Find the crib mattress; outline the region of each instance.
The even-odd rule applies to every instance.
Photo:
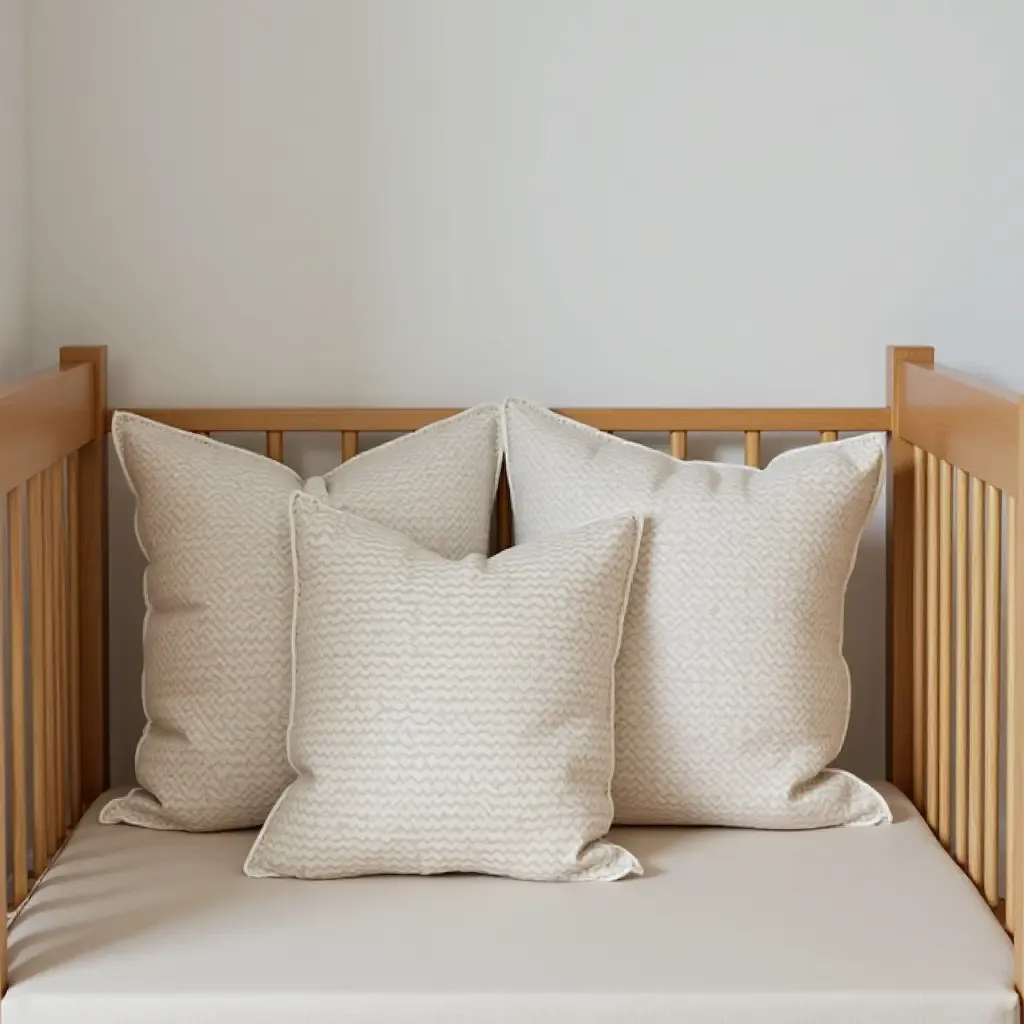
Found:
[[[1010,943],[966,877],[948,859],[910,803],[888,787],[895,825],[793,834],[701,829],[618,829],[615,836],[646,865],[646,877],[617,883],[545,884],[478,877],[374,878],[329,882],[246,879],[241,866],[255,833],[192,835],[99,825],[94,806],[11,929],[10,989],[2,1007],[4,1024],[303,1024],[310,1022],[502,1024],[609,1024],[687,1021],[691,1024],[843,1024],[984,1024],[1017,1021]]]

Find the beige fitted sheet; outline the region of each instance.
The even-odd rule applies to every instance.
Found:
[[[375,1024],[549,1024],[668,1024],[782,1024],[1005,1024],[1017,1020],[1010,942],[965,876],[944,853],[910,803],[890,787],[881,787],[895,813],[894,825],[788,833],[695,829],[616,829],[614,838],[636,854],[647,869],[645,877],[616,883],[528,883],[483,877],[380,877],[330,882],[246,879],[241,868],[254,832],[195,835],[98,825],[93,807],[10,931],[11,987],[2,1007],[4,1024],[297,1024],[316,1022]]]

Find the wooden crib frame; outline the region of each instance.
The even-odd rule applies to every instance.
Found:
[[[760,465],[762,432],[817,432],[824,442],[851,431],[889,431],[888,522],[887,777],[914,800],[946,850],[970,876],[1014,940],[1016,986],[1024,990],[1024,893],[1020,859],[1024,838],[1021,777],[1024,763],[1024,698],[1024,594],[1024,522],[1024,398],[934,365],[932,348],[890,348],[887,406],[876,408],[716,409],[568,409],[564,413],[605,431],[667,433],[672,455],[686,459],[689,432],[742,432],[747,465]],[[0,843],[0,876],[8,879],[8,909],[22,904],[85,810],[108,785],[107,580],[107,381],[105,348],[63,348],[59,367],[0,390],[0,493],[7,496],[7,532],[0,552],[6,599],[0,625],[9,653],[0,719],[0,814],[6,823],[11,863]],[[344,461],[358,454],[361,431],[412,431],[456,409],[294,408],[136,410],[190,432],[265,432],[267,455],[281,461],[288,431],[336,431]],[[496,508],[498,547],[510,544],[512,527],[507,488],[501,487]],[[0,957],[0,985],[6,991],[6,942]]]

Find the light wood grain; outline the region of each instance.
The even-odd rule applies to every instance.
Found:
[[[837,432],[833,430],[822,430],[819,435],[819,439],[821,443],[826,443],[835,442],[838,438]]]
[[[24,540],[24,511],[21,487],[8,493],[8,543],[9,595],[10,715],[11,761],[10,789],[12,898],[15,905],[19,904],[28,894],[29,848],[28,823],[27,732],[25,654],[26,610]]]
[[[985,527],[984,605],[984,740],[985,746],[983,864],[983,885],[986,898],[991,906],[995,906],[999,897],[998,869],[1000,732],[999,723],[1001,636],[1001,566],[1002,494],[995,488],[988,484],[985,495],[986,520]]]
[[[887,431],[891,425],[891,414],[888,408],[741,408],[558,408],[554,411],[603,431],[668,433],[675,431],[740,432],[750,431],[817,432],[826,429],[844,432]],[[458,408],[379,408],[375,407],[309,408],[138,408],[127,410],[187,431],[248,432],[278,431],[321,432],[403,432],[417,429],[462,411]]]
[[[899,431],[905,439],[992,485],[1009,493],[1016,493],[1019,423],[1018,396],[966,375],[941,367],[930,367],[908,364],[901,379]]]
[[[49,859],[55,854],[59,843],[59,829],[57,799],[58,790],[57,741],[56,617],[57,606],[55,524],[56,513],[54,483],[54,469],[50,466],[43,475],[44,487],[44,622],[45,745],[46,753],[45,778],[47,825],[47,854]]]
[[[89,370],[74,369],[69,371],[50,370],[0,389],[0,439],[0,493],[6,493],[42,471],[89,439],[92,413]]]
[[[88,364],[92,390],[92,439],[80,448],[78,471],[78,546],[79,570],[77,579],[79,618],[81,784],[83,804],[89,805],[108,788],[108,689],[106,644],[108,635],[107,566],[107,452],[105,432],[107,420],[107,389],[106,350],[102,348],[63,348],[61,352],[61,367]]]
[[[81,653],[79,593],[80,560],[79,555],[79,457],[76,451],[69,456],[67,467],[68,534],[68,596],[69,712],[68,735],[70,766],[70,809],[72,826],[80,820],[83,810],[81,768],[81,715],[80,711],[81,687],[80,661]]]
[[[1008,629],[1015,639],[1006,656],[1013,661],[1007,668],[1015,690],[1024,684],[1024,585],[1024,397],[1019,401],[1019,422],[1018,479],[1022,486],[1012,505],[1012,518],[1008,526],[1013,535],[1014,554],[1013,567],[1013,583],[1014,599],[1011,617],[1008,621]],[[1021,873],[1024,868],[1024,836],[1020,833],[1024,825],[1024,810],[1018,806],[1014,814],[1015,840],[1012,845],[1014,856],[1007,869],[1015,875],[1015,907],[1010,916],[1016,924],[1014,943],[1014,981],[1018,993],[1024,990],[1024,938],[1019,923],[1024,919],[1024,886]],[[1014,709],[1014,734],[1016,738],[1012,775],[1019,781],[1024,770],[1024,700],[1017,693]],[[1019,799],[1021,788],[1018,782],[1017,793]]]
[[[924,814],[926,783],[926,721],[927,699],[926,630],[927,532],[927,463],[925,453],[920,449],[914,449],[914,528],[913,641],[913,803]]]
[[[68,753],[67,746],[68,716],[68,683],[67,564],[65,501],[65,469],[63,461],[57,464],[54,475],[56,491],[55,532],[56,602],[55,606],[56,624],[55,650],[56,688],[56,750],[57,776],[56,799],[58,818],[58,838],[61,843],[68,833]]]
[[[938,715],[939,693],[938,658],[939,630],[938,564],[939,554],[939,476],[938,461],[934,455],[928,454],[926,462],[927,496],[926,586],[926,748],[926,820],[933,830],[937,829],[939,796],[938,779],[939,749],[939,722]]]
[[[984,483],[978,478],[972,477],[970,483],[969,577],[970,607],[969,668],[968,856],[967,870],[974,883],[980,886],[982,881],[983,785],[984,771],[983,727],[984,699],[983,651],[984,569]]]
[[[347,462],[359,454],[359,432],[356,430],[345,430],[341,432],[341,443],[342,461]]]
[[[266,431],[266,453],[269,458],[278,462],[283,462],[284,456],[284,434],[280,431]]]
[[[44,663],[45,641],[44,567],[45,524],[43,502],[43,482],[38,473],[27,482],[29,569],[31,698],[32,740],[32,765],[33,827],[32,872],[37,879],[47,864],[46,748],[45,693],[45,674]]]
[[[744,437],[745,463],[748,467],[759,468],[761,464],[761,435],[759,431],[746,431]]]
[[[1006,634],[1005,642],[1006,688],[1006,793],[1006,925],[1011,933],[1015,933],[1019,918],[1018,893],[1020,886],[1018,851],[1018,787],[1016,781],[1017,747],[1017,688],[1021,681],[1016,674],[1017,658],[1017,581],[1019,573],[1016,530],[1017,500],[1011,495],[1007,497],[1007,530],[1005,610]]]
[[[669,431],[670,452],[672,456],[683,461],[687,458],[687,449],[688,435],[686,431],[677,431]]]
[[[951,702],[952,690],[951,667],[951,554],[952,532],[952,467],[944,461],[939,462],[939,503],[938,600],[939,604],[938,635],[938,838],[948,850],[951,839],[951,807],[952,795],[951,772],[952,747],[951,728]]]
[[[902,373],[908,362],[933,363],[935,350],[927,347],[893,347],[887,350],[887,398],[892,428],[888,443],[886,492],[887,510],[887,614],[886,618],[887,678],[886,754],[888,779],[923,806],[923,581],[924,551],[924,531],[923,454],[918,455],[913,446],[899,435],[898,423]],[[918,481],[922,489],[918,496]]]
[[[962,868],[966,863],[967,852],[968,776],[968,612],[969,601],[967,571],[969,502],[968,475],[958,468],[955,473],[956,481],[956,510],[954,622],[956,662],[955,679],[955,729],[956,743],[954,769],[955,795],[955,837],[954,848],[956,859]]]

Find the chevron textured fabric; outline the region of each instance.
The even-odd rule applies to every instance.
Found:
[[[617,670],[615,817],[620,824],[719,825],[783,829],[881,823],[891,819],[885,802],[871,787],[847,773],[827,768],[844,743],[850,708],[850,677],[842,652],[844,595],[862,533],[879,489],[884,457],[884,435],[869,435],[787,452],[762,470],[730,465],[678,461],[663,453],[603,433],[521,400],[510,400],[504,408],[503,428],[517,542],[531,542],[628,506],[647,516]]]
[[[373,874],[487,873],[531,880],[614,880],[641,869],[629,852],[603,839],[612,822],[614,668],[640,533],[640,520],[628,513],[495,556],[447,561],[394,531],[297,494],[292,503],[295,569],[294,686],[287,752],[298,779],[280,797],[246,860],[245,871],[255,877],[333,878]]]
[[[139,788],[105,806],[100,820],[155,828],[203,831],[259,826],[293,775],[284,751],[291,681],[290,632],[293,602],[288,499],[302,487],[332,503],[407,533],[421,545],[450,559],[487,551],[499,464],[498,407],[481,406],[359,455],[324,477],[304,482],[288,468],[261,456],[128,414],[116,413],[112,430],[115,447],[136,500],[136,531],[146,558],[143,699],[148,720],[135,757]]]

